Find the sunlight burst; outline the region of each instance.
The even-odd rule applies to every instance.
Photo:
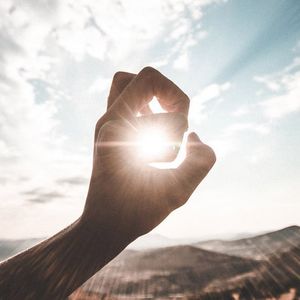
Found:
[[[139,154],[142,158],[147,159],[157,158],[161,156],[164,156],[169,149],[170,147],[170,141],[168,140],[168,136],[163,132],[157,128],[148,128],[140,132],[140,133],[137,138],[137,143],[139,151]]]
[[[158,168],[176,168],[182,160],[185,153],[180,145],[184,142],[184,134],[187,130],[188,126],[187,120],[185,116],[179,113],[153,113],[137,117],[136,130],[131,139],[135,145],[135,157]],[[158,100],[154,99],[151,102],[156,101],[158,107],[159,105]],[[152,105],[151,109],[154,110]]]

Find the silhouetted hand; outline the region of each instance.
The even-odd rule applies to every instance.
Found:
[[[138,113],[150,112],[147,103],[155,96],[166,111],[180,113],[187,117],[189,102],[188,97],[173,83],[153,68],[146,67],[137,75],[120,72],[114,76],[108,102],[108,110],[96,125],[95,136],[93,170],[88,194],[84,211],[81,217],[68,227],[52,237],[35,246],[0,264],[0,294],[3,299],[64,299],[110,261],[137,237],[148,232],[161,222],[170,212],[184,204],[197,186],[206,175],[215,162],[215,155],[211,148],[201,142],[195,133],[190,134],[188,138],[186,160],[176,169],[155,169],[142,160],[135,159],[127,145],[127,133],[131,131]]]
[[[122,72],[115,73],[108,101],[107,111],[97,123],[95,134],[94,157],[93,168],[89,191],[82,220],[89,225],[90,230],[102,233],[104,230],[116,239],[131,241],[137,237],[150,231],[169,215],[168,214],[185,203],[198,185],[206,175],[215,162],[215,154],[210,147],[202,143],[195,133],[189,135],[187,145],[187,156],[183,163],[176,169],[159,169],[149,166],[147,163],[130,156],[127,137],[134,124],[137,114],[149,110],[147,103],[155,96],[166,111],[182,113],[187,117],[189,105],[189,97],[172,82],[156,70],[150,67],[146,67],[138,75]]]

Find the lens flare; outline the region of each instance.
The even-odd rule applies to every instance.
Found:
[[[157,128],[148,128],[150,129],[145,129],[140,132],[137,138],[137,142],[138,150],[139,154],[142,158],[147,159],[164,155],[168,150],[170,146],[170,142],[167,135]]]
[[[149,114],[137,117],[134,123],[133,129],[130,134],[128,140],[132,142],[133,147],[131,153],[134,162],[136,159],[139,161],[145,162],[151,166],[154,166],[158,168],[164,168],[168,166],[172,168],[174,164],[170,165],[172,163],[177,161],[178,156],[180,153],[181,146],[184,136],[184,134],[187,130],[188,126],[187,119],[183,114],[173,112],[175,113],[161,113]]]

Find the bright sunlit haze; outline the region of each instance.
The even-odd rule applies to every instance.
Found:
[[[142,160],[153,163],[158,162],[167,162],[171,163],[175,160],[181,145],[184,133],[185,133],[188,127],[186,116],[178,113],[157,113],[159,109],[152,108],[153,113],[142,116],[136,117],[136,133],[134,139],[134,143],[136,143],[136,148],[137,156]]]
[[[166,151],[167,151],[170,144],[170,142],[168,142],[168,137],[158,128],[152,127],[154,128],[148,128],[138,134],[137,140],[138,150],[139,151],[138,155],[139,155],[143,158],[154,156],[164,155]]]
[[[138,153],[148,161],[154,156],[175,158],[180,145],[179,155],[169,167],[176,167],[184,157],[185,141],[188,132],[196,131],[202,141],[213,148],[217,157],[216,164],[185,205],[171,214],[153,233],[173,238],[188,238],[199,239],[273,230],[292,225],[299,225],[300,163],[300,1],[215,0],[93,1],[88,0],[36,1],[0,0],[0,68],[0,238],[46,237],[57,232],[78,218],[84,207],[92,167],[94,130],[96,122],[105,113],[111,80],[117,71],[136,73],[147,65],[155,67],[180,87],[190,97],[189,126],[181,143],[182,136],[173,137],[157,123],[146,127],[137,134],[135,142],[139,145]],[[149,105],[155,113],[165,113],[155,100]]]

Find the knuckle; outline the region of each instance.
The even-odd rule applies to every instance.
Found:
[[[129,128],[130,128],[130,125],[128,124],[123,120],[116,119],[118,120],[109,120],[103,124],[101,128],[100,127],[100,132],[112,134],[112,133],[116,134],[118,133],[122,133]]]
[[[95,129],[96,132],[100,130],[104,123],[103,117],[102,117],[96,122]]]
[[[113,78],[113,82],[117,82],[118,81],[124,76],[124,72],[120,71],[118,71],[114,74]]]
[[[189,106],[190,102],[190,99],[188,95],[184,93],[183,94],[183,99]]]
[[[188,111],[190,106],[190,99],[187,94],[186,95],[183,91],[182,94],[180,97],[180,102],[181,100],[182,105],[185,109],[186,110]]]
[[[154,68],[150,66],[147,66],[143,68],[140,72],[140,74],[141,76],[150,77],[157,75],[158,71]]]
[[[136,75],[131,73],[120,71],[119,71],[114,74],[112,82],[112,87],[114,87],[120,94],[123,90]]]
[[[118,125],[116,121],[109,120],[103,124],[99,130],[98,135],[98,139],[105,141],[108,140],[113,136],[114,136]]]
[[[111,121],[109,121],[105,123],[98,122],[101,120],[99,120],[96,125],[96,129],[98,132],[98,137],[102,137],[107,130],[108,126],[110,125],[107,124]]]
[[[117,120],[109,120],[103,124],[100,130],[100,131],[105,132],[110,132],[117,128],[117,127],[119,123]]]

